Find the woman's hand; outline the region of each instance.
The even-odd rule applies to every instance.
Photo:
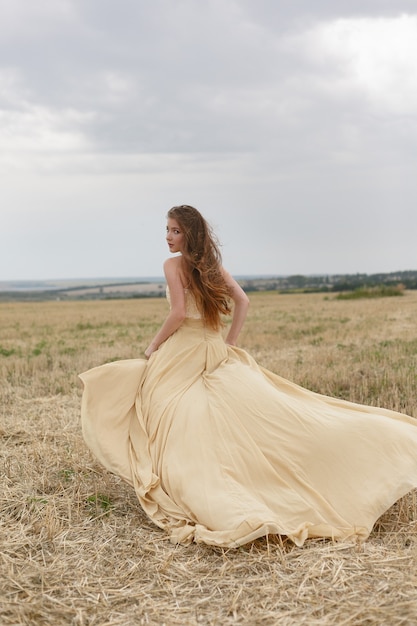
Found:
[[[156,351],[158,349],[151,343],[145,351],[144,354],[147,360],[148,359],[149,359],[152,353]]]
[[[180,271],[181,267],[180,262],[182,257],[175,257],[167,260],[164,264],[164,271],[171,298],[171,309],[167,317],[159,330],[144,353],[148,360],[154,351],[155,352],[166,339],[172,335],[181,325],[185,318],[186,311],[185,302],[184,288],[182,283]]]

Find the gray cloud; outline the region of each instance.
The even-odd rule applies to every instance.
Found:
[[[26,277],[158,274],[164,257],[163,224],[166,209],[178,202],[194,202],[218,226],[229,268],[238,273],[272,273],[406,270],[415,265],[413,236],[417,225],[415,208],[416,75],[412,65],[416,52],[417,13],[412,1],[296,2],[214,0],[204,3],[188,0],[123,1],[97,0],[13,0],[0,0],[0,173],[3,179],[5,242],[0,253],[1,277]]]

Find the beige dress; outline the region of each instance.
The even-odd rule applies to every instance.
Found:
[[[366,538],[378,517],[398,499],[417,485],[417,419],[388,410],[359,405],[313,393],[260,367],[244,350],[226,345],[220,333],[205,327],[190,292],[186,292],[187,317],[182,326],[148,359],[125,360],[96,367],[80,375],[85,385],[82,403],[82,425],[85,441],[98,460],[108,469],[132,485],[145,512],[160,527],[166,530],[173,542],[186,544],[193,541],[227,547],[239,546],[264,535],[277,533],[288,536],[300,547],[307,537]]]

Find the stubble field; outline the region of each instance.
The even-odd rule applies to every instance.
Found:
[[[98,465],[82,442],[79,419],[81,390],[76,373],[107,361],[139,357],[168,310],[164,298],[142,300],[0,304],[0,381],[1,448],[0,623],[5,626],[32,625],[74,626],[195,625],[226,626],[236,624],[271,626],[328,625],[417,625],[417,496],[413,491],[382,516],[366,544],[309,541],[299,549],[284,538],[268,537],[238,549],[224,550],[201,545],[175,546],[144,516],[131,489]],[[350,400],[395,409],[417,417],[417,292],[409,292],[403,297],[338,302],[320,294],[304,295],[252,294],[250,313],[239,343],[264,366],[312,390]]]

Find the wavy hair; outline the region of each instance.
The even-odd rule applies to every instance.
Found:
[[[188,205],[180,205],[172,208],[168,211],[167,218],[175,219],[183,232],[184,236],[184,244],[182,254],[182,260],[184,275],[195,298],[197,306],[201,313],[206,324],[216,330],[222,325],[221,318],[222,314],[226,315],[231,313],[230,300],[230,290],[225,281],[221,269],[221,255],[217,240],[210,226],[197,209]]]

